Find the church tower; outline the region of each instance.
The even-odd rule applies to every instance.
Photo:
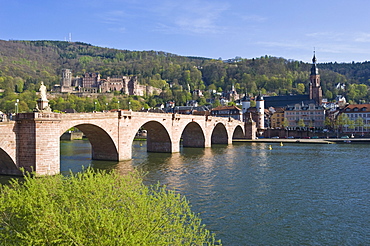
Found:
[[[317,60],[315,54],[315,52],[312,60],[313,64],[312,63],[310,78],[309,90],[309,94],[311,101],[313,98],[317,104],[321,104],[322,98],[322,91],[320,83],[320,76],[318,72],[317,63],[316,65]]]

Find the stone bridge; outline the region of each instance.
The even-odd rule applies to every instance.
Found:
[[[60,136],[70,128],[75,127],[82,131],[91,143],[92,153],[92,159],[101,160],[112,160],[117,161],[131,159],[132,153],[132,143],[139,128],[147,130],[147,151],[154,152],[180,152],[180,139],[183,147],[209,147],[213,144],[232,144],[232,139],[245,138],[245,127],[243,122],[231,119],[218,117],[175,114],[169,114],[123,111],[104,113],[84,113],[70,114],[48,113],[22,113],[17,115],[16,121],[0,122],[0,174],[20,175],[22,168],[27,171],[33,171],[38,175],[52,175],[60,172]]]

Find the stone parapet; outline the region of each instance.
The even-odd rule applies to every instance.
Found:
[[[21,113],[16,115],[16,121],[25,120],[30,120],[28,119],[37,120],[60,120],[61,118],[61,114],[57,113],[48,113],[34,112],[32,113]]]

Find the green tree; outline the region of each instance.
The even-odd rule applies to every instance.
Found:
[[[285,117],[282,123],[282,126],[285,128],[289,127],[289,122],[287,118]]]
[[[24,86],[24,80],[21,78],[17,77],[16,79],[15,77],[15,83],[16,89],[15,87],[16,91],[16,92],[20,93],[23,92]]]
[[[208,87],[209,90],[215,90],[215,92],[217,88],[214,84],[210,84]]]
[[[282,125],[284,128],[285,130],[286,128],[287,134],[287,138],[289,135],[289,127],[288,129],[289,125],[289,122],[287,118],[285,117],[282,123]]]
[[[110,173],[89,169],[82,173],[72,174],[67,177],[60,175],[41,177],[26,176],[24,182],[13,180],[10,185],[2,185],[0,193],[0,227],[0,239],[3,245],[215,245],[214,235],[209,232],[201,222],[200,218],[191,212],[189,204],[184,197],[159,185],[147,187],[142,184],[142,177],[137,172],[122,176],[116,172]]]
[[[329,100],[333,99],[333,93],[331,91],[327,90],[325,92],[325,97]]]
[[[335,127],[337,131],[337,134],[339,134],[339,132],[342,132],[344,126],[348,126],[350,120],[349,119],[348,115],[344,113],[342,113],[337,116],[334,125],[335,123]]]
[[[305,124],[303,119],[299,119],[297,123],[297,127],[298,126],[302,128],[305,127]]]
[[[219,100],[217,99],[215,99],[214,103],[212,105],[213,108],[215,108],[219,106],[221,106],[221,104]]]
[[[353,131],[355,128],[355,122],[352,120],[350,120],[348,121],[346,126]]]
[[[298,94],[304,94],[305,92],[305,85],[303,83],[299,83],[298,82],[297,87],[296,89]]]
[[[328,117],[325,117],[324,124],[326,127],[333,128],[333,124],[332,120]]]
[[[356,128],[357,126],[358,130],[361,128],[362,136],[363,134],[363,130],[364,130],[363,128],[365,124],[364,123],[364,119],[362,117],[358,117],[354,122]]]

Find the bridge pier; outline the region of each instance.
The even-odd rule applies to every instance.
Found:
[[[17,142],[17,163],[19,168],[23,168],[27,171],[31,171],[38,175],[53,175],[60,172],[60,144],[59,135],[54,133],[59,132],[59,125],[60,121],[59,114],[49,113],[35,113],[23,113],[17,115],[17,130],[16,134]]]
[[[121,161],[128,160],[132,159],[132,144],[122,143],[121,142],[121,146],[119,148],[119,152],[118,161]]]

